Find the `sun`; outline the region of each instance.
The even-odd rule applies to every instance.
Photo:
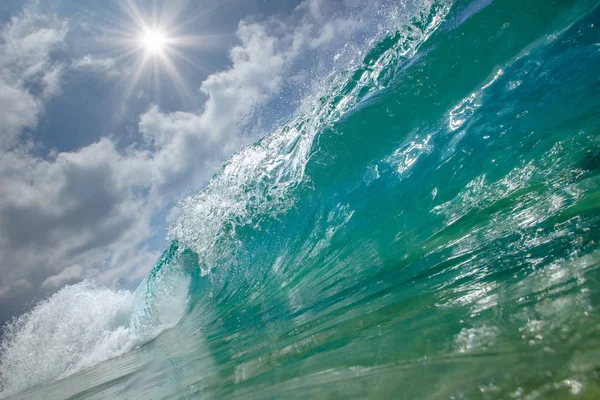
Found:
[[[168,90],[173,89],[186,104],[190,105],[194,103],[197,93],[186,81],[180,71],[180,67],[201,69],[205,72],[211,70],[210,63],[198,58],[199,52],[212,45],[211,37],[216,37],[212,34],[195,35],[191,32],[192,24],[197,22],[197,16],[187,10],[196,9],[195,2],[181,1],[166,2],[150,1],[125,0],[116,2],[124,15],[124,19],[106,27],[98,41],[113,49],[115,54],[110,56],[125,66],[123,75],[122,104],[123,109],[138,87],[140,94],[149,94],[152,87],[151,96],[159,97]]]
[[[161,51],[165,45],[167,41],[167,39],[163,33],[159,30],[146,30],[142,36],[141,40],[143,44],[148,51],[152,53],[156,53]]]

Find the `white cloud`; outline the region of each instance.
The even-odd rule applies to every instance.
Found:
[[[38,102],[31,94],[17,86],[8,84],[0,77],[0,118],[3,122],[0,126],[0,148],[4,148],[10,145],[23,128],[32,128],[37,124]]]
[[[51,285],[64,278],[64,269],[75,264],[85,266],[86,271],[79,276],[95,276],[110,285],[135,281],[147,270],[148,265],[134,265],[129,262],[144,253],[156,254],[145,248],[145,242],[151,234],[149,223],[152,209],[137,189],[148,186],[151,178],[145,167],[145,152],[121,155],[110,140],[104,139],[75,152],[60,153],[52,160],[43,160],[21,152],[4,153],[0,165],[0,178],[4,183],[0,189],[0,252],[3,256],[2,266],[5,270],[0,280],[0,288],[25,278],[35,286],[46,289],[55,288]],[[106,267],[114,265],[129,267],[128,273],[118,277],[106,272]]]
[[[87,70],[98,73],[103,73],[111,77],[115,77],[120,75],[120,72],[117,68],[115,59],[110,57],[98,57],[88,54],[73,62],[72,67],[76,69]]]
[[[61,69],[60,64],[54,64],[51,60],[51,54],[63,41],[67,32],[67,24],[59,20],[55,17],[42,15],[33,8],[25,8],[22,14],[12,18],[10,22],[0,31],[0,122],[0,149],[13,145],[15,140],[22,130],[27,128],[31,129],[36,126],[38,117],[42,110],[46,101],[59,92],[59,80]]]
[[[41,284],[41,288],[46,289],[58,289],[66,284],[73,283],[83,280],[85,277],[84,271],[85,272],[84,268],[79,265],[74,265],[66,268],[56,275],[51,276],[45,279]]]

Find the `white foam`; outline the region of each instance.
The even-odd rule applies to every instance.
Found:
[[[106,289],[89,282],[83,282],[62,289],[48,299],[39,303],[29,312],[10,323],[6,326],[0,350],[0,381],[3,394],[19,391],[33,386],[48,383],[84,368],[131,350],[140,341],[126,328],[130,317],[133,296],[131,292]]]

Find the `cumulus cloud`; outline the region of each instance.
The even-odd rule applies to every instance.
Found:
[[[84,268],[79,265],[74,265],[64,269],[59,273],[55,275],[49,277],[44,280],[40,286],[44,289],[57,289],[67,284],[81,281],[85,276],[85,272]]]
[[[89,54],[80,58],[72,63],[72,68],[79,70],[86,70],[97,73],[102,73],[108,76],[113,77],[119,76],[120,72],[117,67],[115,59],[111,57],[97,57]]]
[[[3,272],[0,282],[0,288],[7,288],[24,278],[35,288],[56,289],[58,282],[65,281],[64,269],[76,265],[85,265],[87,271],[79,273],[78,278],[95,277],[110,285],[138,280],[153,262],[157,254],[145,248],[145,241],[150,235],[149,223],[152,211],[138,189],[148,185],[151,179],[144,165],[144,153],[121,154],[109,139],[103,139],[75,152],[63,152],[50,159],[41,159],[19,151],[4,153],[0,163],[0,178],[3,182],[0,192],[0,250]],[[119,267],[123,275],[117,277],[111,269],[113,265]],[[6,289],[0,295],[7,296],[15,291]],[[70,269],[67,277],[74,278],[74,270]],[[147,264],[131,263],[142,260]]]
[[[51,54],[64,39],[67,32],[67,24],[59,20],[54,16],[41,15],[33,8],[26,8],[21,14],[13,18],[2,29],[0,33],[0,122],[0,148],[4,149],[12,145],[19,134],[26,128],[32,129],[36,126],[38,117],[48,99],[59,93],[59,80],[62,67],[61,63],[52,63]]]

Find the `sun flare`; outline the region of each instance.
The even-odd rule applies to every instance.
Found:
[[[167,3],[154,1],[148,2],[140,2],[136,0],[124,0],[117,2],[127,18],[117,22],[114,27],[106,28],[108,34],[103,36],[109,46],[115,49],[114,58],[125,64],[130,64],[129,73],[123,75],[123,103],[128,102],[136,89],[140,89],[139,93],[146,93],[152,86],[152,96],[158,97],[165,92],[164,88],[174,89],[185,104],[192,104],[195,92],[185,80],[180,71],[181,67],[207,70],[206,63],[197,57],[208,41],[205,36],[191,34],[191,23],[195,21],[186,11],[190,8],[195,8],[195,2],[180,1]],[[159,3],[165,5],[159,7]]]
[[[148,51],[154,53],[158,52],[162,50],[167,40],[165,36],[161,31],[157,30],[147,30],[142,37],[142,42]]]

